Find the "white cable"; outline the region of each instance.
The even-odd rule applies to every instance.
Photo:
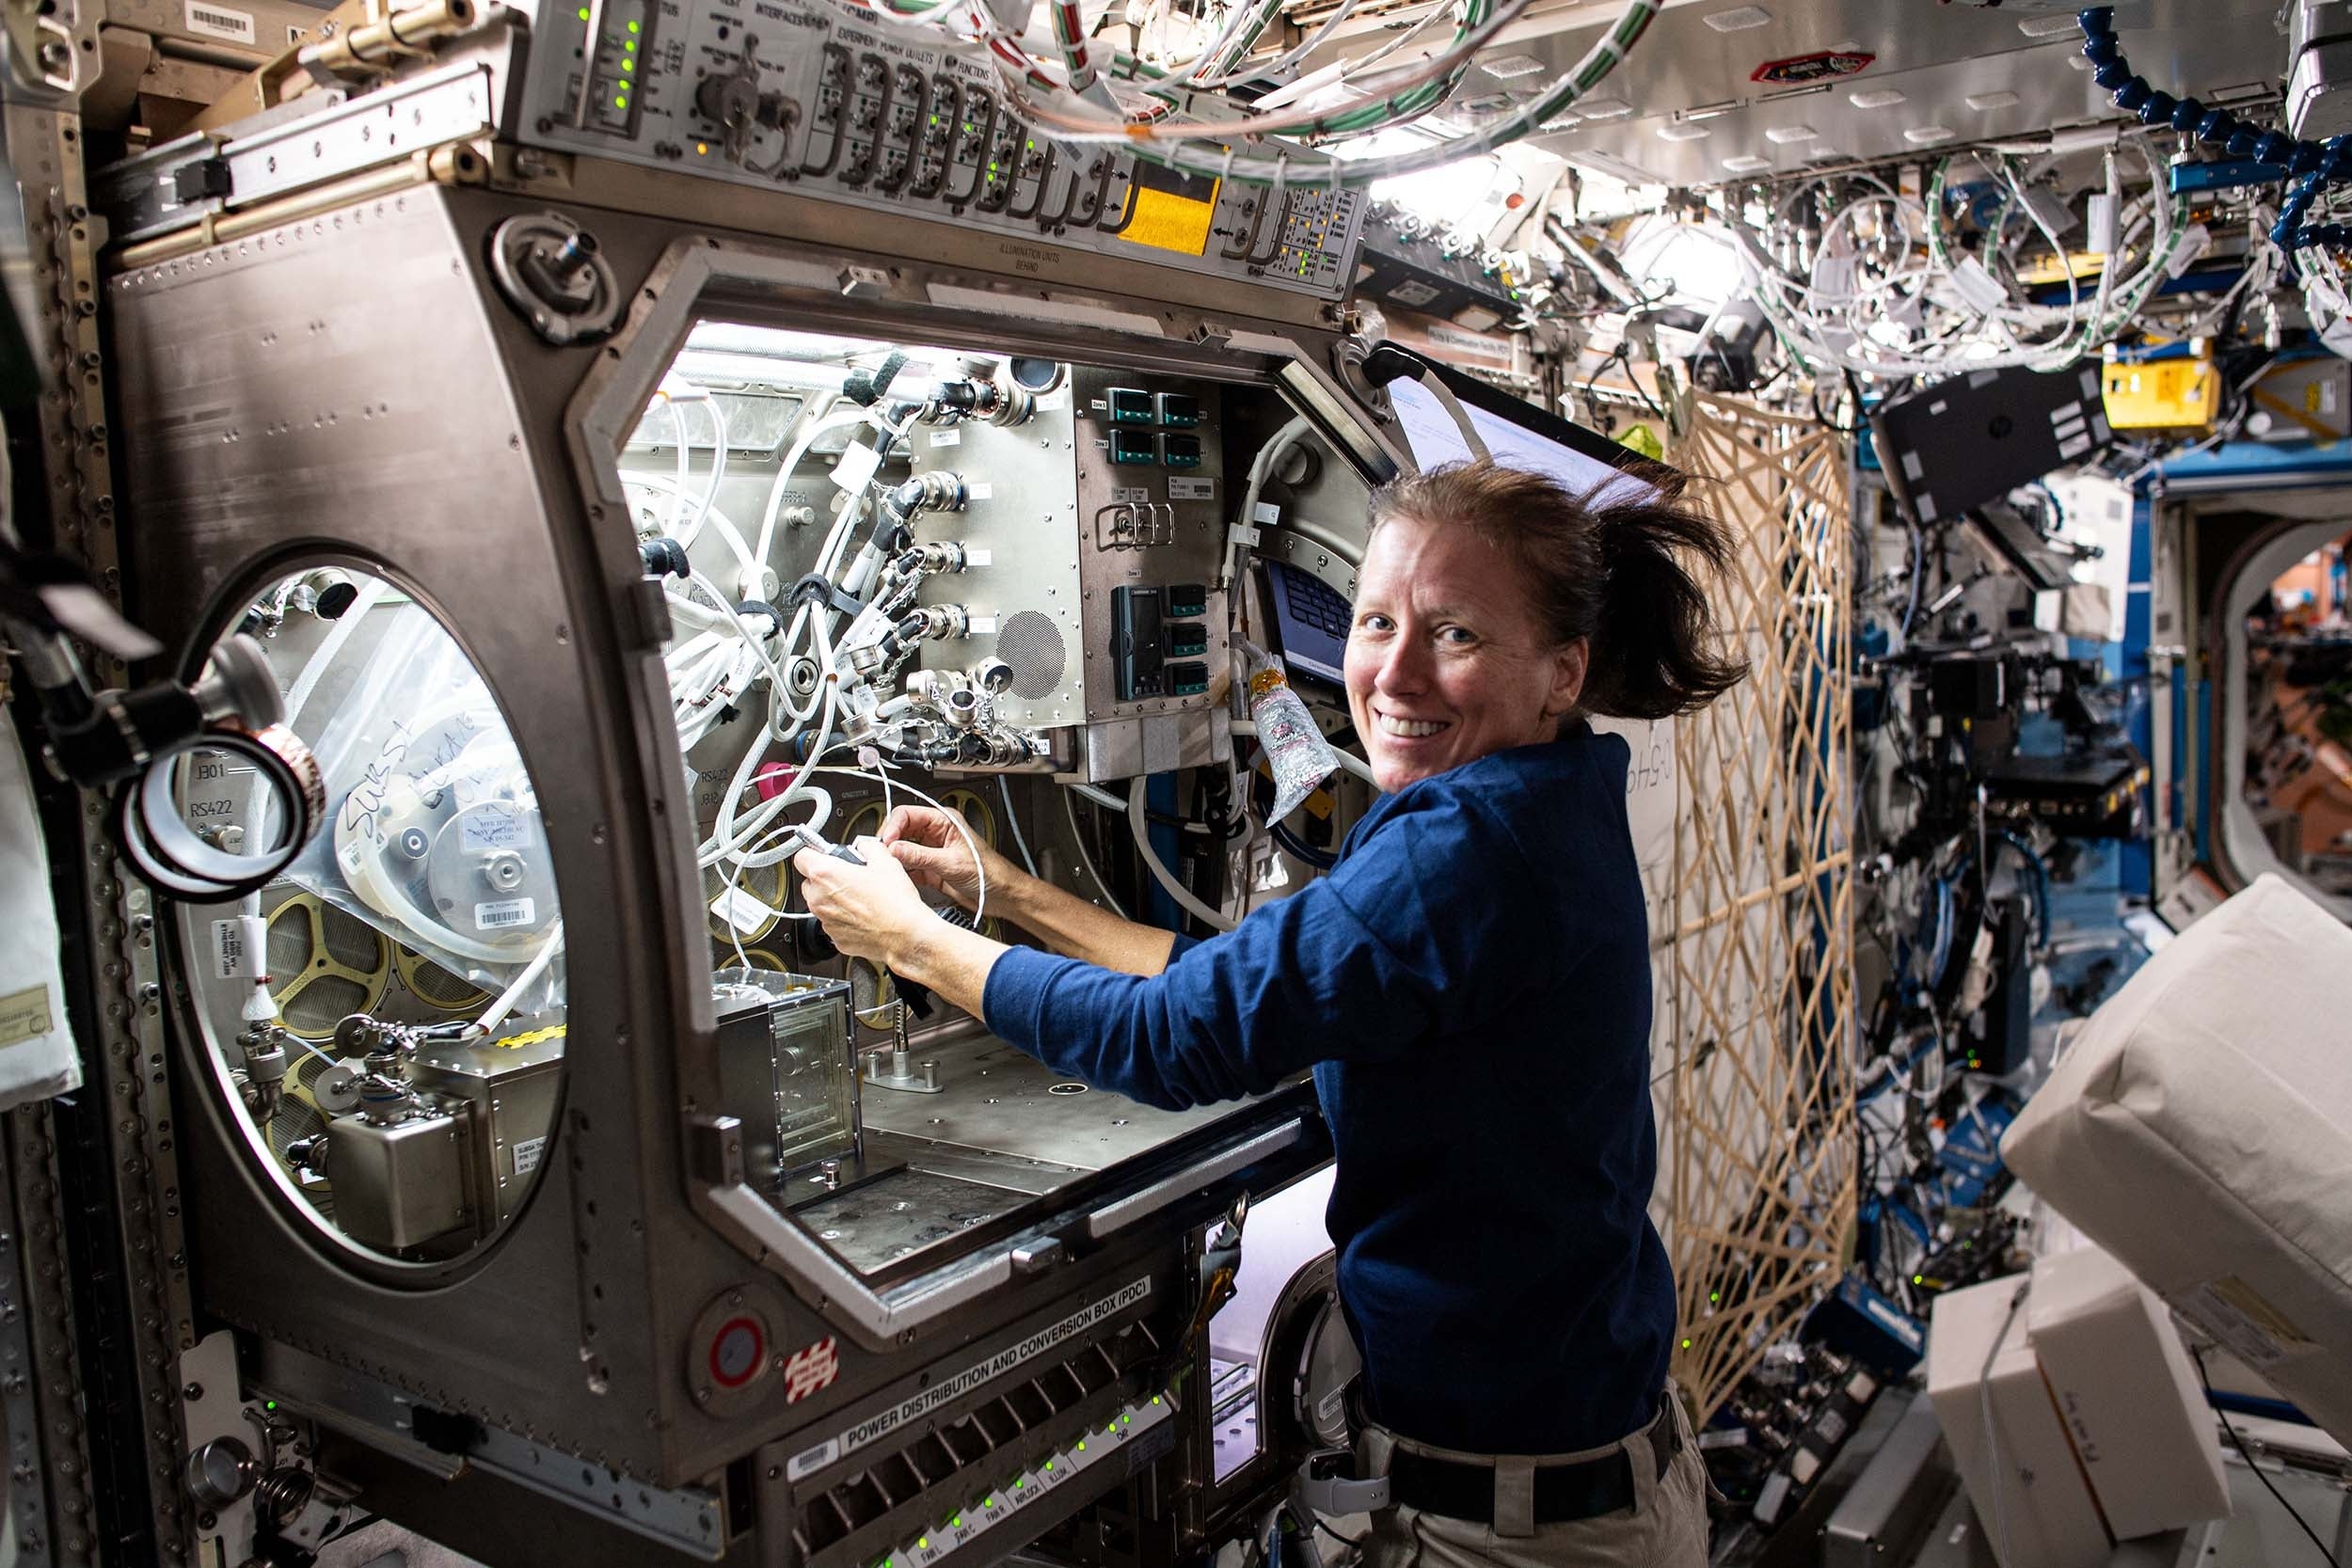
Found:
[[[866,422],[867,410],[854,406],[848,412],[830,412],[813,420],[804,419],[804,427],[783,460],[764,506],[755,546],[755,559],[762,563],[769,559],[787,488],[804,455],[819,436],[829,431]]]
[[[1077,818],[1071,792],[1065,789],[1059,791],[1074,850],[1081,865],[1103,896],[1105,905],[1112,913],[1122,919],[1128,918],[1125,911],[1096,866],[1086,847],[1083,829]]]
[[[1036,863],[1021,828],[1009,787],[1009,776],[1001,772],[996,776],[1007,824],[1021,855],[1024,867],[1031,877],[1039,876]]]
[[[551,926],[537,953],[474,1023],[472,1029],[485,1035],[494,1031],[515,1008],[526,990],[545,974],[563,943],[563,923],[559,917]]]
[[[1155,853],[1149,841],[1145,780],[1132,780],[1126,812],[1131,832],[1142,861],[1154,879],[1179,906],[1217,931],[1232,931],[1235,922],[1203,903],[1175,879]]]

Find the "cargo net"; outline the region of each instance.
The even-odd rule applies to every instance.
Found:
[[[1661,1136],[1661,1170],[1652,1211],[1674,1264],[1679,1307],[1673,1370],[1704,1420],[1836,1278],[1855,1204],[1849,641],[1851,546],[1845,451],[1834,430],[1701,395],[1673,461],[1692,474],[1739,543],[1721,617],[1751,663],[1751,676],[1702,712],[1675,721],[1673,842],[1651,869],[1653,964],[1658,1000],[1653,1081]]]

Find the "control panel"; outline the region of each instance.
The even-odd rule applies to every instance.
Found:
[[[1481,247],[1475,237],[1449,232],[1387,202],[1374,204],[1365,214],[1355,294],[1378,305],[1405,308],[1482,331],[1519,315],[1527,280],[1515,272],[1513,259]]]
[[[987,65],[818,9],[767,0],[590,0],[543,8],[535,23],[516,135],[524,144],[706,175],[733,182],[947,221],[1019,241],[1133,258],[1337,300],[1354,277],[1356,245],[1367,198],[1323,182],[1267,187],[1176,173],[1108,146],[1062,146],[1014,113]]]

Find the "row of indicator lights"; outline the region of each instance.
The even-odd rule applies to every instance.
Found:
[[[624,80],[616,89],[613,103],[614,108],[626,110],[628,106],[628,79],[633,71],[637,45],[635,38],[641,31],[641,23],[633,19],[626,24],[628,34],[632,35],[623,41],[624,56],[619,71]],[[590,22],[592,14],[590,8],[583,7],[577,10],[578,19],[583,23]],[[707,153],[707,146],[697,150]]]
[[[976,1506],[976,1516],[968,1522],[961,1511],[900,1551],[876,1560],[868,1568],[923,1568],[964,1544],[1115,1449],[1154,1428],[1171,1415],[1163,1396],[1153,1396],[1149,1403],[1125,1411],[1105,1426],[1102,1442],[1089,1433],[1056,1458],[1047,1458],[1039,1468],[1016,1477],[1008,1490],[989,1495]]]

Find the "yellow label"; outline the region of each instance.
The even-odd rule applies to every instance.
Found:
[[[48,987],[41,984],[0,997],[0,1049],[52,1033],[55,1025]]]
[[[566,1025],[556,1025],[501,1038],[491,1043],[497,1048],[515,1050],[554,1039],[564,1038],[566,1033]]]
[[[1131,186],[1128,215],[1116,233],[1120,239],[1147,246],[1194,256],[1204,255],[1216,206],[1216,196],[1222,182],[1213,184],[1206,201],[1175,193],[1138,185]]]

